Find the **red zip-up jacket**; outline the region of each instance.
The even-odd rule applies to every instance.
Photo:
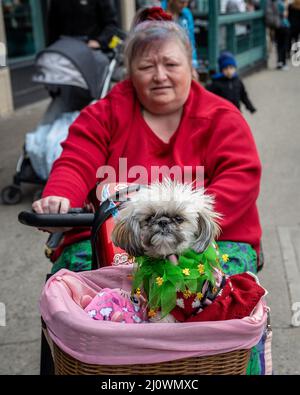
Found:
[[[196,166],[204,166],[204,183],[207,193],[215,196],[215,210],[223,215],[221,222],[222,232],[218,240],[238,241],[251,244],[258,254],[261,235],[261,230],[256,203],[259,192],[261,172],[261,166],[254,140],[248,125],[239,111],[230,103],[206,90],[196,82],[192,82],[190,93],[185,105],[180,125],[168,143],[163,142],[148,126],[142,116],[140,105],[131,82],[127,80],[116,85],[107,97],[84,109],[72,125],[67,140],[62,143],[63,153],[55,163],[42,196],[61,196],[70,199],[71,207],[82,207],[95,188],[96,182],[105,180],[106,175],[97,179],[97,171],[102,166],[107,165],[116,170],[116,175],[125,170],[119,168],[119,158],[127,158],[127,170],[134,171],[136,165],[144,166],[150,175],[152,166],[178,166],[182,169],[190,169],[190,178],[196,178]],[[76,231],[66,233],[62,247],[57,250],[52,258],[54,261],[59,255],[63,247],[83,239],[89,239],[90,230]],[[133,182],[137,179],[131,173],[126,181]]]

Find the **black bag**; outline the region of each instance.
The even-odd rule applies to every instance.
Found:
[[[266,26],[272,29],[276,29],[280,27],[281,25],[281,21],[278,8],[277,5],[277,1],[267,0],[266,7],[265,18]]]

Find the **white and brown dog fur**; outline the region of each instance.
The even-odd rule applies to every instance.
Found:
[[[204,193],[204,189],[193,189],[193,185],[174,182],[169,179],[164,179],[162,183],[157,182],[142,188],[132,196],[130,200],[122,204],[118,221],[115,226],[112,235],[112,239],[115,245],[123,249],[131,256],[147,256],[155,258],[167,258],[176,265],[178,255],[190,247],[198,253],[202,253],[218,235],[220,231],[218,221],[221,216],[213,210],[214,198]],[[167,322],[174,322],[174,317],[169,315],[161,320],[158,314],[152,321]]]

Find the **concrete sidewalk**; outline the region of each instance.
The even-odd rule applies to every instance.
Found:
[[[6,206],[0,205],[0,250],[1,254],[0,301],[6,305],[6,327],[0,327],[0,374],[39,374],[40,321],[38,310],[38,301],[41,289],[50,266],[43,254],[43,245],[46,239],[46,235],[36,230],[20,225],[17,220],[17,216],[20,211],[30,208],[32,195],[36,187],[29,186],[24,188],[25,196],[21,204],[14,206]],[[12,118],[0,121],[0,145],[1,149],[0,164],[0,189],[12,183],[12,179],[18,158],[22,151],[25,134],[35,128],[47,106],[47,101],[17,111]]]
[[[259,111],[253,116],[246,114],[246,118],[252,129],[259,151],[263,167],[263,174],[259,204],[259,208],[263,230],[263,244],[265,259],[265,267],[260,276],[262,284],[269,290],[268,302],[271,309],[271,316],[273,331],[273,358],[275,373],[280,374],[300,374],[300,250],[299,246],[300,216],[300,154],[299,113],[300,91],[300,67],[291,67],[288,72],[275,70],[275,63],[272,58],[269,65],[269,69],[254,75],[245,80],[250,95]],[[292,327],[292,321],[299,326]]]
[[[248,77],[245,81],[250,97],[259,111],[254,115],[245,114],[254,134],[263,164],[263,177],[259,205],[264,234],[263,239],[265,258],[265,267],[260,276],[262,283],[269,291],[268,301],[272,311],[273,341],[273,355],[275,374],[300,374],[300,326],[292,328],[292,304],[300,301],[297,293],[300,287],[300,184],[300,144],[299,121],[300,83],[300,68],[292,68],[289,72],[277,71],[270,68]],[[1,256],[0,301],[6,305],[7,317],[7,327],[0,327],[0,374],[39,374],[40,320],[37,305],[39,296],[46,274],[51,267],[43,254],[43,245],[47,236],[42,233],[18,224],[17,215],[19,211],[30,208],[32,192],[36,188],[30,187],[23,202],[16,206],[0,206],[0,248]],[[36,105],[17,111],[11,119],[0,120],[0,189],[10,183],[24,140],[25,133],[34,128],[45,110],[47,102],[41,102]],[[294,315],[294,323],[300,323],[300,319]]]

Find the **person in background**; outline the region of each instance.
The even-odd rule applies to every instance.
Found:
[[[226,13],[228,14],[244,12],[246,11],[246,4],[244,0],[228,0],[226,4]]]
[[[290,26],[290,42],[289,49],[291,49],[292,44],[300,41],[300,0],[294,0],[288,7],[288,15]]]
[[[256,0],[247,0],[245,1],[246,5],[246,11],[248,12],[252,12],[260,9],[260,2]]]
[[[112,0],[51,0],[49,5],[47,25],[48,27],[48,35],[47,44],[50,45],[62,36],[67,36],[76,37],[84,40],[90,48],[97,49],[106,49],[108,44],[115,33],[117,26],[117,13]]]
[[[187,0],[162,0],[161,3],[162,8],[169,12],[172,16],[175,22],[176,22],[185,29],[189,37],[191,43],[192,49],[192,62],[194,69],[197,69],[198,65],[196,46],[194,28],[194,20],[193,15],[191,11],[188,7],[189,1]]]
[[[287,57],[289,46],[290,27],[290,23],[288,17],[288,5],[286,0],[267,0],[267,11],[270,10],[269,15],[272,11],[272,17],[276,23],[274,21],[274,26],[268,26],[274,29],[274,35],[277,51],[277,69],[286,71],[288,70],[287,61]]]
[[[239,77],[237,73],[237,64],[236,60],[233,55],[229,52],[222,52],[218,60],[220,72],[212,76],[213,80],[211,84],[206,87],[211,92],[226,99],[231,102],[239,109],[241,108],[241,101],[248,110],[252,113],[256,112],[256,108],[253,105],[249,98],[245,87],[242,81]]]

